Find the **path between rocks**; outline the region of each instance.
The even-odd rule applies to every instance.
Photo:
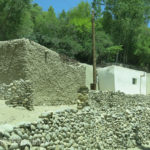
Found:
[[[29,111],[24,108],[21,107],[15,108],[10,107],[6,105],[4,100],[0,100],[0,126],[5,124],[16,125],[20,123],[21,122],[32,122],[37,120],[41,113],[42,114],[43,112],[47,112],[51,111],[56,112],[54,111],[59,111],[63,110],[67,108],[72,108],[76,109],[76,105],[66,106],[68,105],[56,106],[34,106],[34,110],[33,111]]]

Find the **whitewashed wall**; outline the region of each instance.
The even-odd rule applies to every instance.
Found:
[[[139,71],[135,70],[118,66],[107,66],[109,67],[102,68],[98,70],[99,78],[99,84],[100,90],[105,91],[109,90],[111,91],[115,91],[115,92],[119,91],[123,92],[127,94],[142,94],[147,95],[145,94],[150,94],[150,74],[145,73],[147,72]],[[135,84],[133,84],[133,78],[137,79]]]
[[[100,90],[104,91],[108,90],[111,91],[115,91],[114,75],[114,67],[112,66],[108,67],[98,69],[98,72],[99,82],[98,82]]]
[[[139,71],[131,69],[121,67],[117,66],[114,66],[115,85],[115,91],[119,91],[123,92],[127,94],[142,94],[146,95],[146,73],[142,71]],[[136,84],[133,84],[132,81],[134,77],[137,81]]]
[[[84,63],[80,63],[80,65],[85,67],[86,69],[86,77],[85,82],[86,80],[86,85],[90,90],[90,84],[93,83],[93,67],[94,66],[90,65]]]
[[[147,90],[146,91],[147,95],[150,94],[150,73],[147,73],[146,76],[146,82],[147,80],[146,84],[148,84],[146,86]]]

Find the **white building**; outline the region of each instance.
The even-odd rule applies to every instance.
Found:
[[[119,91],[123,92],[127,94],[143,94],[145,95],[150,94],[150,73],[142,72],[144,71],[139,71],[131,69],[118,66],[109,66],[107,67],[98,69],[98,76],[99,82],[98,80],[99,90],[105,91],[109,90],[110,91],[115,91],[115,92]]]

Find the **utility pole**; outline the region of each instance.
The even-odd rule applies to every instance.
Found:
[[[91,88],[92,90],[96,90],[96,57],[95,42],[95,12],[93,8],[92,13],[92,47],[93,61],[93,84],[91,84]]]

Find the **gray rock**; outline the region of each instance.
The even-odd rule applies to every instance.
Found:
[[[10,139],[13,143],[14,142],[20,143],[21,141],[21,137],[18,135],[13,133],[10,137]]]
[[[28,139],[29,137],[27,133],[26,133],[22,135],[22,139]]]
[[[12,132],[14,128],[12,125],[6,124],[4,125],[0,125],[0,131],[1,133],[8,132]]]
[[[31,130],[35,130],[37,128],[33,125],[31,125]]]
[[[18,149],[19,147],[18,143],[12,143],[9,148],[11,150]]]
[[[29,140],[22,140],[20,144],[21,148],[22,147],[28,146],[31,147],[32,144],[31,143]]]
[[[45,130],[49,130],[49,126],[47,125],[43,125],[42,129],[43,128]]]
[[[6,150],[1,146],[0,146],[0,150]]]

